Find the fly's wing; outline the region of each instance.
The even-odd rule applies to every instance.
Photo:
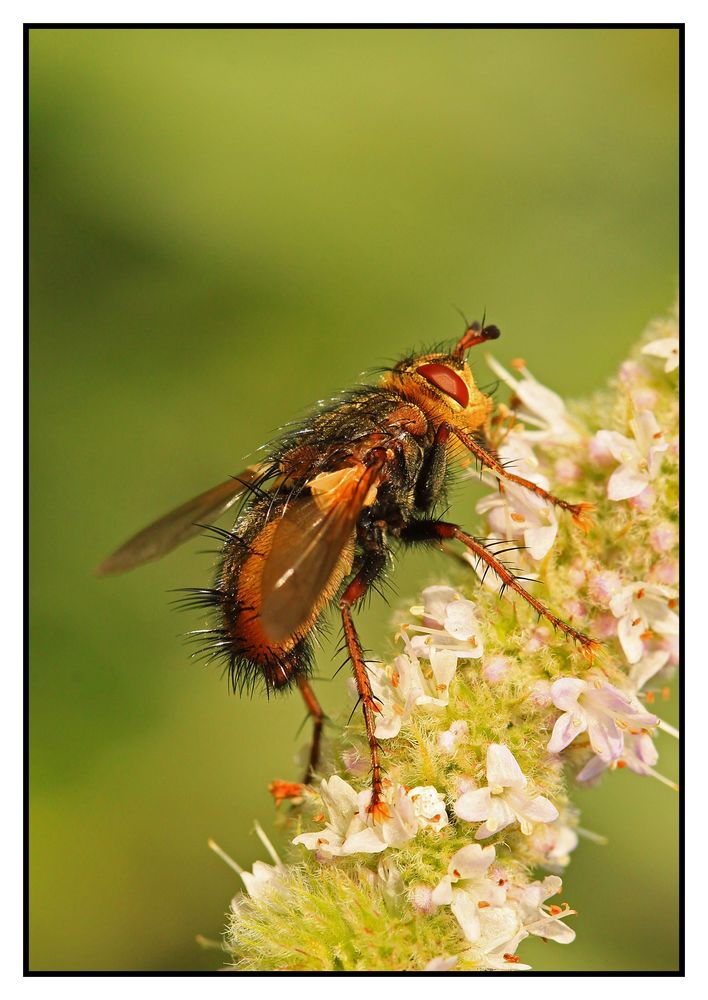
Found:
[[[351,542],[357,519],[363,507],[373,502],[382,462],[368,467],[355,466],[318,476],[308,484],[314,495],[295,498],[287,504],[275,530],[263,571],[261,617],[262,627],[271,642],[278,643],[293,635],[308,618],[330,580],[347,545]]]
[[[249,467],[236,477],[230,479],[193,498],[165,515],[129,539],[100,565],[95,573],[100,576],[121,573],[147,562],[158,559],[200,532],[202,525],[196,522],[216,519],[222,515],[256,482],[263,479],[268,470],[268,465],[258,464]]]

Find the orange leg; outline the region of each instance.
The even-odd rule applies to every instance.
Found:
[[[497,458],[488,451],[473,438],[464,432],[450,425],[448,430],[456,435],[461,442],[481,463],[492,471],[498,477],[517,484],[531,491],[543,499],[569,512],[572,516],[574,522],[586,532],[589,528],[588,516],[594,508],[592,504],[586,503],[572,504],[548,492],[538,485],[510,472],[501,464]]]
[[[402,540],[411,543],[441,539],[455,539],[463,543],[467,549],[480,559],[498,575],[504,585],[519,594],[539,615],[550,622],[552,626],[580,645],[582,654],[591,661],[600,648],[600,644],[561,620],[551,612],[522,586],[512,572],[481,543],[456,525],[444,522],[422,520],[413,522],[402,533]]]
[[[345,590],[340,602],[345,641],[352,664],[358,692],[363,711],[372,764],[372,794],[368,812],[375,817],[385,818],[388,814],[387,806],[382,800],[382,780],[379,747],[375,734],[375,714],[380,711],[374,699],[359,638],[356,631],[351,614],[351,606],[366,593],[368,586],[365,574],[361,572],[354,577]]]
[[[313,732],[309,759],[306,773],[303,782],[305,784],[311,784],[319,760],[322,731],[325,715],[306,677],[300,676],[297,681],[298,687],[304,699],[307,709],[313,720]]]

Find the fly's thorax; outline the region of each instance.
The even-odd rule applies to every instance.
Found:
[[[450,354],[431,353],[404,360],[382,377],[382,386],[397,393],[418,406],[435,427],[445,422],[470,432],[484,426],[491,414],[492,400],[478,389],[467,361]]]

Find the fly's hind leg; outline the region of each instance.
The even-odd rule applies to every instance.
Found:
[[[325,716],[323,711],[306,677],[300,674],[297,678],[297,684],[307,708],[308,714],[313,718],[313,730],[307,769],[302,783],[277,779],[272,781],[269,786],[269,790],[275,801],[276,806],[287,800],[300,800],[303,793],[303,786],[311,784],[319,761],[321,742],[321,737]]]
[[[504,586],[518,593],[537,613],[566,636],[579,644],[582,654],[591,661],[600,648],[599,643],[569,625],[556,616],[522,586],[512,572],[488,549],[479,541],[456,525],[451,523],[431,520],[412,521],[401,533],[401,540],[408,543],[455,540],[459,541],[498,576]]]
[[[380,550],[373,550],[366,553],[358,571],[346,588],[339,603],[343,624],[344,637],[347,650],[353,668],[358,693],[362,706],[372,765],[371,778],[372,793],[368,811],[373,817],[384,818],[389,814],[382,798],[382,776],[378,742],[375,735],[375,716],[380,710],[374,698],[360,641],[352,617],[351,610],[353,605],[364,596],[385,565],[386,556],[382,545]]]
[[[318,765],[321,746],[321,735],[325,716],[317,698],[308,681],[304,676],[300,676],[297,681],[298,687],[301,693],[309,714],[313,721],[313,728],[309,759],[303,783],[307,785],[311,783]]]

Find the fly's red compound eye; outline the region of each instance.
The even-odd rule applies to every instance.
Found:
[[[469,391],[467,385],[457,373],[445,365],[430,363],[417,368],[417,373],[422,375],[426,380],[457,402],[465,409],[469,402]]]

